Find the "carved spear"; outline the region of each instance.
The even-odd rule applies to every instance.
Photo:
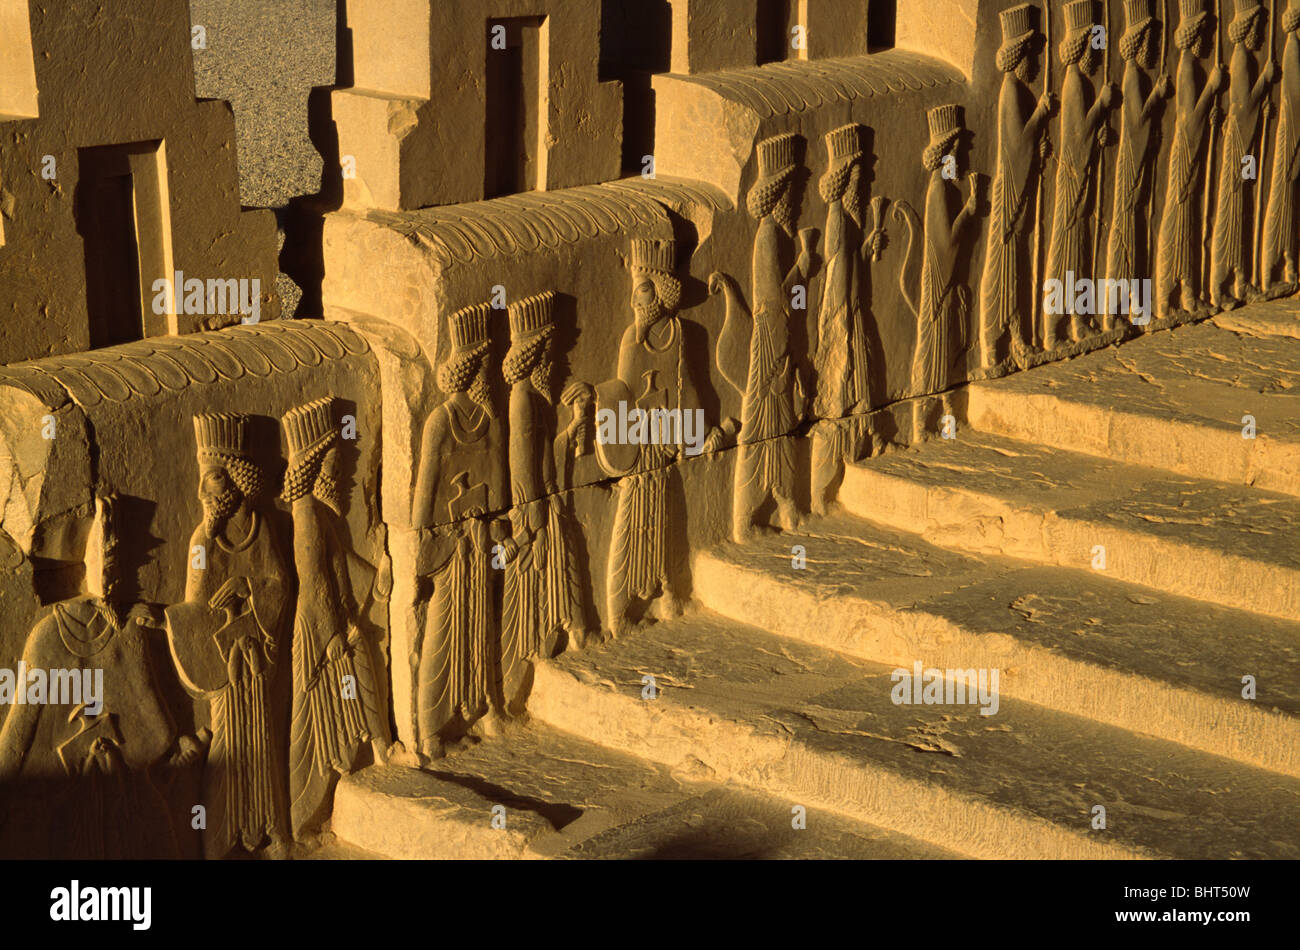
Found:
[[[1213,159],[1217,129],[1217,122],[1211,122],[1205,165],[1205,186],[1203,194],[1203,217],[1202,224],[1203,246],[1202,264],[1203,274],[1202,292],[1209,300],[1210,266],[1210,249],[1212,238],[1210,227],[1210,196],[1213,185]],[[1215,7],[1216,24],[1214,54],[1214,62],[1222,69],[1221,41],[1222,21],[1222,0],[1217,0]],[[1215,107],[1212,111],[1212,116],[1217,110],[1218,92],[1215,92]]]
[[[1035,208],[1032,292],[1032,319],[1030,329],[1031,342],[1035,345],[1040,345],[1039,333],[1044,318],[1041,280],[1041,253],[1044,193],[1047,162],[1040,157],[1038,174]],[[1044,0],[1043,13],[1045,42],[1043,62],[1043,94],[1050,93],[1052,70],[1051,19],[1051,0]],[[1042,138],[1049,135],[1050,122],[1043,121],[1039,140],[1040,154]]]
[[[1262,259],[1262,239],[1263,235],[1262,204],[1264,189],[1263,177],[1271,111],[1272,88],[1271,83],[1263,103],[1263,113],[1255,181],[1254,235],[1252,264],[1257,274],[1257,285],[1260,291],[1264,291],[1267,277]],[[1268,11],[1268,31],[1266,64],[1273,62],[1274,48],[1274,28],[1276,0],[1269,0]]]

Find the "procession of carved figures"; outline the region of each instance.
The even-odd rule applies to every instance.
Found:
[[[1009,372],[1297,287],[1296,187],[1300,163],[1300,1],[1280,11],[1244,0],[1224,19],[1204,0],[1180,0],[1176,26],[1153,14],[1150,0],[1124,0],[1119,83],[1112,82],[1104,26],[1111,11],[1092,0],[1068,0],[1054,17],[1031,3],[1002,10],[992,187],[964,166],[970,137],[961,105],[931,107],[916,180],[923,205],[869,193],[870,128],[852,122],[826,133],[820,227],[800,227],[809,143],[793,132],[761,140],[745,208],[754,226],[750,280],[712,272],[707,287],[726,304],[716,341],[680,312],[689,250],[672,239],[630,238],[627,253],[630,318],[618,345],[615,375],[606,379],[561,379],[559,295],[548,291],[508,304],[508,351],[495,351],[492,304],[466,306],[448,319],[449,351],[436,368],[437,398],[423,425],[410,517],[418,533],[419,635],[405,658],[413,685],[414,763],[428,766],[457,744],[499,732],[524,716],[535,662],[680,613],[689,594],[683,440],[601,438],[596,420],[606,412],[689,413],[702,419],[699,454],[733,449],[731,536],[741,542],[761,527],[796,528],[802,497],[823,513],[847,464],[873,451],[873,412],[890,401],[872,284],[895,279],[915,327],[907,392],[914,400],[912,441],[923,438],[959,383]],[[202,517],[188,542],[185,601],[161,609],[130,602],[119,498],[97,498],[85,551],[86,594],[57,604],[31,631],[22,659],[29,669],[104,669],[104,707],[14,704],[0,733],[0,789],[23,777],[64,777],[37,806],[6,801],[9,819],[34,853],[116,856],[175,854],[186,831],[198,831],[210,858],[313,839],[327,820],[339,776],[390,757],[388,665],[378,646],[392,577],[356,554],[346,523],[351,452],[334,398],[302,404],[280,419],[288,466],[280,485],[253,450],[252,416],[218,412],[194,417]],[[603,578],[595,577],[572,488],[607,484],[613,514]],[[740,418],[703,418],[709,380],[690,357],[704,347],[739,400]],[[164,799],[194,775],[200,809],[178,817]],[[176,723],[173,682],[203,710],[190,729]],[[811,461],[804,486],[793,433],[808,432]],[[164,643],[171,662],[150,662],[154,641]],[[890,222],[906,237],[891,255]],[[982,226],[983,260],[969,265]],[[1272,58],[1283,32],[1280,73]]]
[[[224,412],[194,417],[202,517],[189,540],[185,601],[162,609],[129,602],[125,580],[136,575],[130,546],[120,544],[119,498],[98,497],[85,557],[88,594],[56,605],[28,637],[22,661],[29,670],[103,670],[100,708],[14,703],[0,733],[0,779],[11,798],[26,785],[50,782],[64,809],[45,801],[8,802],[17,812],[36,806],[28,821],[7,821],[6,835],[28,836],[9,853],[80,857],[176,857],[187,834],[201,833],[203,855],[218,858],[271,845],[283,855],[291,840],[309,841],[328,818],[337,777],[371,762],[383,762],[389,740],[385,662],[379,651],[370,609],[387,595],[388,577],[352,552],[345,525],[348,446],[334,400],[325,397],[292,410],[281,420],[289,455],[281,497],[291,513],[292,539],[281,537],[273,504],[275,483],[253,453],[249,416]],[[206,724],[183,730],[165,701],[168,683],[177,683],[206,709]],[[183,800],[198,803],[183,814],[169,814],[161,788],[185,785],[198,768],[199,790]],[[168,644],[171,664],[151,660],[155,642]],[[374,578],[368,590],[353,586],[357,575]]]

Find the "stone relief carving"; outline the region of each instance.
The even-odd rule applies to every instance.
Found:
[[[1197,308],[1201,269],[1201,237],[1206,223],[1203,216],[1198,220],[1197,196],[1202,193],[1204,146],[1210,112],[1223,81],[1222,69],[1216,64],[1207,76],[1200,62],[1211,38],[1209,13],[1204,9],[1204,0],[1180,0],[1180,22],[1173,39],[1180,52],[1175,81],[1174,122],[1165,169],[1166,186],[1157,247],[1155,286],[1155,316],[1165,318],[1172,308],[1189,312]]]
[[[151,656],[151,640],[163,638],[161,618],[150,606],[131,602],[131,591],[124,578],[135,555],[120,544],[118,498],[99,496],[85,554],[87,594],[54,604],[50,613],[33,627],[23,652],[21,669],[41,672],[50,694],[17,702],[12,690],[30,690],[28,678],[19,677],[4,700],[10,707],[0,734],[0,785],[6,789],[3,838],[8,856],[110,859],[176,857],[178,852],[166,804],[150,771],[156,767],[192,765],[201,753],[193,737],[180,738],[164,703]],[[71,677],[71,697],[55,696]]]
[[[1092,185],[1100,180],[1097,174],[1101,148],[1109,141],[1106,117],[1117,96],[1116,86],[1107,82],[1096,93],[1091,78],[1101,59],[1092,42],[1092,28],[1095,23],[1093,0],[1072,0],[1064,5],[1066,34],[1058,49],[1060,60],[1065,70],[1061,86],[1059,135],[1054,196],[1045,278],[1057,280],[1069,287],[1080,277],[1095,278],[1092,217],[1093,202],[1101,192]],[[1069,340],[1078,341],[1096,330],[1089,316],[1069,306]],[[1056,348],[1062,315],[1044,311],[1040,342],[1045,350]]]
[[[317,830],[328,816],[337,777],[355,769],[362,744],[371,743],[374,761],[383,762],[387,736],[386,706],[380,680],[384,669],[363,629],[366,603],[359,601],[353,589],[350,562],[361,560],[348,549],[344,535],[347,476],[343,466],[343,444],[332,398],[323,398],[291,410],[283,419],[289,466],[285,479],[284,497],[293,516],[293,546],[298,585],[292,644],[292,708],[289,747],[290,816],[294,837],[300,839]],[[378,579],[376,569],[364,564],[368,574]]]
[[[503,379],[509,388],[508,445],[512,534],[504,541],[504,593],[502,613],[501,673],[505,707],[508,713],[521,714],[531,682],[531,660],[552,656],[564,646],[562,638],[566,633],[571,643],[581,648],[586,639],[577,562],[572,550],[573,531],[557,488],[554,459],[555,413],[552,392],[555,294],[547,292],[509,305],[510,347],[502,366]]]
[[[1296,255],[1296,183],[1300,175],[1300,6],[1290,3],[1282,13],[1281,24],[1285,38],[1282,56],[1279,89],[1278,120],[1273,146],[1273,159],[1266,210],[1260,266],[1260,286],[1267,290],[1280,282],[1286,290],[1294,290],[1297,280]]]
[[[872,404],[871,387],[880,358],[870,336],[870,317],[865,305],[867,265],[882,252],[886,233],[880,225],[885,199],[878,195],[870,201],[874,224],[868,233],[863,233],[866,188],[863,143],[864,126],[852,123],[827,133],[826,140],[830,164],[820,183],[821,196],[827,204],[823,293],[817,323],[817,340],[814,364],[816,379],[813,414],[816,420],[812,432],[811,499],[813,513],[824,513],[832,485],[842,472],[844,463],[858,455],[858,436],[866,421],[846,417],[868,411]]]
[[[1270,55],[1261,71],[1256,54],[1264,44],[1266,24],[1263,7],[1253,0],[1237,0],[1237,12],[1228,27],[1228,38],[1233,48],[1229,66],[1227,107],[1223,118],[1216,193],[1216,211],[1213,224],[1208,295],[1212,306],[1230,309],[1244,302],[1248,291],[1255,290],[1251,267],[1251,257],[1256,243],[1249,228],[1252,219],[1247,208],[1248,197],[1258,191],[1259,181],[1246,178],[1243,161],[1248,155],[1258,174],[1260,164],[1254,146],[1259,131],[1261,107],[1276,73],[1276,66]],[[1231,280],[1230,292],[1224,291]]]
[[[817,236],[815,229],[799,230],[797,254],[792,246],[799,214],[801,180],[795,151],[802,138],[791,132],[762,141],[757,146],[759,176],[749,192],[748,211],[759,222],[754,242],[752,276],[752,311],[747,307],[734,279],[717,272],[710,277],[710,292],[726,294],[727,316],[716,350],[716,362],[723,377],[742,394],[742,415],[733,491],[732,535],[740,542],[749,536],[762,509],[774,503],[779,526],[790,531],[801,520],[794,498],[794,449],[787,436],[805,412],[805,391],[789,342],[794,287],[807,285]]]
[[[899,277],[906,303],[916,316],[917,328],[911,377],[912,395],[943,394],[944,412],[948,413],[947,391],[957,380],[967,344],[970,290],[960,282],[958,269],[964,244],[978,210],[978,177],[972,173],[968,179],[968,198],[955,215],[951,209],[952,186],[947,176],[959,174],[958,151],[964,131],[959,105],[951,104],[933,108],[927,116],[931,140],[922,155],[922,165],[930,173],[922,222],[908,202],[899,199],[894,208],[895,215],[906,222],[909,232],[908,260]],[[914,412],[913,435],[919,441],[924,435],[926,419],[921,401]]]
[[[1010,357],[1012,348],[1020,355],[1031,338],[1038,265],[1036,252],[1029,284],[1023,278],[1028,234],[1041,216],[1041,162],[1046,141],[1043,132],[1057,100],[1045,87],[1035,103],[1029,84],[1037,75],[1042,36],[1032,25],[1039,8],[1023,3],[1000,12],[1003,41],[997,52],[997,67],[1004,74],[998,97],[997,163],[992,185],[991,206],[980,291],[980,366],[988,370]],[[1027,213],[1035,190],[1034,219]]]
[[[203,519],[191,535],[185,602],[166,609],[167,630],[175,664],[187,689],[207,701],[211,723],[203,792],[206,821],[203,836],[205,856],[222,857],[239,847],[253,852],[267,840],[280,847],[287,841],[282,742],[277,728],[273,688],[289,630],[291,575],[266,504],[271,482],[250,451],[247,415],[219,412],[194,417]]]
[[[1139,276],[1151,274],[1148,234],[1150,230],[1148,194],[1155,185],[1152,140],[1165,99],[1173,92],[1172,80],[1163,73],[1153,82],[1146,69],[1163,67],[1163,40],[1157,46],[1157,30],[1164,26],[1149,14],[1148,0],[1125,0],[1124,6],[1127,28],[1119,41],[1119,53],[1124,62],[1113,199],[1106,247],[1105,276],[1113,281],[1127,282]],[[1098,301],[1104,331],[1115,329],[1117,313],[1111,310],[1114,304],[1119,313],[1132,313],[1129,303],[1106,292]]]
[[[682,612],[685,562],[679,554],[684,549],[685,501],[680,475],[673,463],[683,457],[682,444],[667,442],[645,444],[600,440],[595,447],[603,473],[619,479],[615,487],[616,505],[606,576],[606,621],[614,637],[626,633],[642,608],[662,597],[666,616]],[[593,387],[596,407],[618,415],[635,409],[647,412],[679,410],[684,425],[686,413],[704,412],[688,354],[687,328],[678,311],[683,287],[677,275],[677,244],[671,240],[633,239],[628,260],[633,323],[624,330],[619,344],[618,375]],[[738,427],[733,418],[725,429],[713,426],[701,447],[703,452],[715,452]]]
[[[412,523],[423,528],[420,572],[431,575],[432,584],[423,636],[415,656],[417,732],[421,756],[442,756],[447,742],[455,739],[495,706],[500,710],[496,671],[500,625],[494,602],[491,560],[494,546],[505,537],[505,524],[490,515],[504,507],[506,499],[506,445],[502,423],[494,406],[488,366],[490,304],[481,304],[457,312],[450,319],[451,352],[438,370],[438,385],[447,397],[425,420],[412,514]]]

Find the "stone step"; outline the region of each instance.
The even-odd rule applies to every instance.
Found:
[[[994,715],[984,716],[972,705],[895,705],[891,668],[747,627],[708,613],[641,629],[604,647],[538,664],[530,711],[541,722],[710,782],[736,782],[795,805],[823,809],[974,858],[1300,857],[1300,781],[1002,696]],[[1091,828],[1097,805],[1105,807],[1106,829]]]
[[[809,811],[804,830],[793,829],[790,806],[744,789],[722,788],[671,774],[669,770],[538,725],[510,729],[503,737],[452,751],[426,771],[392,766],[366,769],[340,781],[331,827],[336,838],[310,857],[326,858],[352,850],[403,859],[612,858],[950,858],[958,856],[905,837],[831,815]],[[504,828],[493,827],[494,810],[504,822]]]
[[[1002,694],[1300,778],[1300,623],[1250,614],[1111,580],[1099,573],[1033,565],[996,556],[962,554],[934,546],[916,536],[847,516],[836,516],[807,525],[797,532],[760,537],[743,546],[727,545],[696,555],[693,571],[694,594],[702,605],[731,619],[826,648],[908,669],[919,659],[925,666],[948,669],[999,668]],[[1256,699],[1243,699],[1242,676],[1254,676]],[[793,550],[797,544],[803,566],[796,569]]]
[[[1275,617],[1300,619],[1300,500],[1290,496],[1174,474],[967,430],[954,440],[934,439],[919,447],[848,466],[838,498],[845,511],[953,549],[991,553],[1089,571],[1155,589]]]
[[[1075,359],[967,387],[964,415],[970,427],[1016,439],[1191,476],[1300,495],[1300,339],[1267,332],[1267,327],[1296,317],[1275,312],[1281,301],[1221,315],[1214,324],[1191,325],[1157,333]],[[1254,419],[1255,438],[1243,438],[1246,415]]]

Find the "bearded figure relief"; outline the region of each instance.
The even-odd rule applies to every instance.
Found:
[[[617,376],[594,387],[597,409],[612,419],[637,410],[651,418],[679,419],[677,432],[659,432],[665,438],[620,442],[614,437],[597,437],[596,454],[605,475],[616,477],[616,511],[606,575],[607,621],[614,636],[622,635],[651,603],[662,597],[664,617],[676,616],[682,611],[685,562],[685,499],[679,472],[673,463],[683,457],[687,426],[702,418],[701,401],[687,352],[686,325],[677,312],[683,288],[677,274],[677,245],[672,241],[633,239],[629,259],[633,323],[622,333]],[[697,447],[702,452],[714,452],[723,445],[725,432],[715,426]]]
[[[283,496],[291,508],[294,527],[294,558],[299,582],[293,630],[292,669],[293,684],[289,766],[290,816],[294,837],[300,839],[317,831],[329,813],[338,776],[356,769],[361,746],[371,742],[375,761],[382,762],[386,744],[387,725],[377,673],[383,669],[361,627],[365,610],[354,595],[349,560],[356,560],[345,543],[345,500],[342,490],[340,426],[334,415],[332,399],[324,398],[293,409],[282,420],[289,448],[289,464]]]
[[[412,519],[421,529],[421,572],[431,574],[432,586],[423,634],[415,656],[417,733],[421,757],[435,758],[495,706],[500,715],[495,672],[499,639],[492,580],[493,547],[505,536],[505,525],[489,515],[507,505],[504,433],[493,404],[488,374],[490,305],[484,304],[458,311],[450,320],[451,353],[438,370],[437,381],[447,399],[430,413],[424,427]]]
[[[501,370],[509,392],[509,461],[512,533],[505,543],[501,665],[505,709],[512,714],[521,714],[531,683],[531,662],[538,657],[552,657],[563,646],[562,635],[579,648],[585,644],[580,581],[571,541],[573,529],[557,487],[553,450],[556,437],[552,388],[555,295],[548,292],[509,305],[511,344]]]
[[[1256,55],[1263,45],[1266,26],[1263,7],[1255,0],[1237,0],[1237,14],[1228,26],[1228,36],[1233,46],[1229,69],[1228,103],[1222,126],[1216,208],[1212,237],[1209,296],[1211,307],[1231,309],[1243,303],[1252,283],[1248,250],[1255,243],[1247,226],[1247,194],[1243,160],[1250,155],[1259,132],[1260,108],[1275,75],[1276,67],[1271,58],[1260,72]],[[1231,292],[1225,294],[1225,287],[1231,280]]]
[[[952,208],[953,189],[948,180],[959,173],[955,149],[964,131],[958,105],[943,105],[930,110],[927,116],[931,138],[921,160],[930,177],[926,195],[924,223],[918,222],[915,210],[905,201],[896,202],[893,212],[907,223],[909,234],[908,261],[900,275],[900,289],[918,321],[911,380],[913,396],[942,395],[945,413],[950,412],[947,391],[959,380],[962,360],[968,343],[969,289],[958,281],[958,267],[969,232],[978,210],[978,177],[970,175],[967,200],[954,215]],[[925,400],[916,401],[912,439],[919,442],[924,436],[926,425]],[[914,294],[919,263],[919,298]]]
[[[211,743],[205,771],[204,802],[207,811],[203,845],[207,857],[221,858],[239,846],[251,852],[269,838],[277,847],[286,843],[283,763],[273,710],[272,690],[290,618],[291,575],[265,507],[267,478],[250,453],[247,417],[239,414],[208,414],[194,417],[199,469],[199,496],[205,516],[191,537],[185,602],[166,609],[169,642],[183,683],[194,695],[207,699],[211,720]]]
[[[1173,39],[1180,52],[1175,81],[1174,124],[1165,176],[1166,188],[1159,231],[1156,265],[1155,308],[1157,317],[1166,317],[1171,310],[1191,311],[1197,307],[1202,263],[1201,255],[1202,225],[1198,199],[1203,193],[1203,157],[1210,113],[1223,80],[1222,69],[1216,64],[1207,77],[1199,60],[1206,54],[1211,35],[1209,15],[1204,8],[1204,0],[1180,0],[1180,22]]]
[[[1033,312],[1034,289],[1024,279],[1027,234],[1035,221],[1030,217],[1031,197],[1041,172],[1041,146],[1045,144],[1043,132],[1056,100],[1046,90],[1036,101],[1029,87],[1038,72],[1037,56],[1044,37],[1032,27],[1032,17],[1038,10],[1029,4],[1022,4],[1000,12],[1003,41],[996,54],[997,67],[1004,73],[998,100],[997,164],[992,187],[991,209],[980,290],[980,366],[990,368],[1005,360],[1014,346],[1017,352],[1027,351],[1028,323]]]
[[[1125,0],[1124,6],[1128,27],[1120,39],[1120,53],[1124,67],[1113,201],[1107,245],[1106,274],[1111,281],[1127,283],[1150,274],[1147,236],[1151,225],[1146,219],[1146,197],[1149,189],[1154,187],[1154,157],[1151,138],[1164,102],[1173,90],[1172,83],[1166,74],[1153,83],[1146,71],[1156,63],[1159,24],[1148,12],[1148,0]],[[1103,310],[1103,330],[1114,329],[1117,309],[1133,316],[1133,307],[1126,301],[1116,308],[1110,294],[1105,294]]]
[[[1106,84],[1095,97],[1091,78],[1099,63],[1099,53],[1093,46],[1094,6],[1092,0],[1073,0],[1065,5],[1066,36],[1059,46],[1060,61],[1065,68],[1061,91],[1060,139],[1049,246],[1045,277],[1071,289],[1077,280],[1095,278],[1091,221],[1094,196],[1093,180],[1096,175],[1101,147],[1107,143],[1106,117],[1118,93],[1113,84]],[[1089,315],[1077,312],[1071,302],[1069,309],[1070,340],[1079,341],[1095,329]],[[1049,351],[1057,345],[1060,317],[1044,306],[1043,347]],[[1073,301],[1075,295],[1067,292],[1067,299]]]
[[[817,420],[812,431],[811,502],[814,513],[823,514],[834,484],[857,451],[854,433],[863,426],[849,416],[870,411],[873,353],[864,305],[867,264],[883,250],[885,231],[878,226],[883,197],[871,202],[876,221],[864,237],[864,168],[861,125],[851,124],[828,133],[826,140],[831,164],[820,182],[820,191],[828,206],[824,253],[826,261],[814,364],[816,379],[813,413]]]
[[[748,194],[748,211],[758,222],[752,261],[752,313],[732,278],[717,272],[710,276],[710,292],[726,294],[727,314],[715,356],[720,373],[742,394],[742,415],[733,491],[733,538],[740,543],[749,537],[761,511],[774,503],[779,526],[790,531],[801,519],[794,498],[794,441],[787,438],[805,412],[805,394],[790,347],[793,288],[805,285],[812,268],[816,229],[799,231],[797,257],[793,245],[798,217],[796,145],[800,136],[785,134],[758,143],[759,176]]]

